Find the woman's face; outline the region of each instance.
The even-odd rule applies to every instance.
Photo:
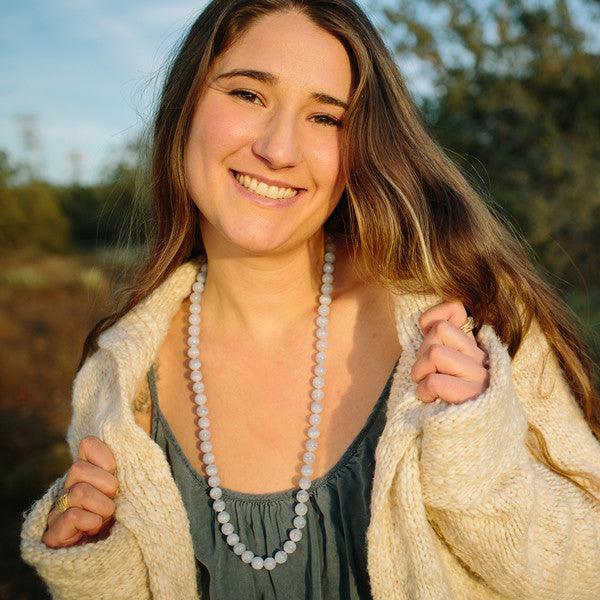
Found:
[[[190,196],[201,212],[201,229],[206,248],[234,246],[247,253],[263,254],[291,248],[309,238],[319,230],[340,199],[345,183],[340,168],[340,122],[346,109],[336,104],[348,104],[351,92],[351,68],[348,56],[342,44],[303,15],[287,12],[262,17],[224,54],[215,61],[195,110],[185,154],[185,172]],[[241,185],[235,178],[244,175]],[[233,75],[232,71],[247,72]]]

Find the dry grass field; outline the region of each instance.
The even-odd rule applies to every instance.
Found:
[[[86,255],[18,256],[0,259],[0,422],[2,510],[0,514],[0,539],[4,540],[0,554],[0,599],[23,600],[49,597],[34,572],[20,560],[18,549],[22,514],[71,463],[64,437],[70,417],[70,390],[85,336],[96,321],[110,309],[111,283],[115,275],[114,258],[104,252]]]

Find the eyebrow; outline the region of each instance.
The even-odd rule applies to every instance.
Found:
[[[237,76],[243,76],[248,77],[269,85],[273,86],[278,83],[279,79],[275,74],[262,71],[250,69],[234,69],[220,74],[214,78],[214,81],[226,78],[231,78]],[[328,94],[321,92],[312,92],[310,98],[321,103],[337,106],[342,108],[348,111],[349,105],[345,102]]]

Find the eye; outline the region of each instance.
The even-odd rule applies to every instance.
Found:
[[[317,121],[321,124],[328,126],[334,126],[340,128],[342,127],[342,122],[339,120],[331,117],[327,115],[318,115],[313,118],[318,119],[324,119],[321,121]]]
[[[239,97],[249,102],[254,103],[256,99],[259,99],[257,95],[247,90],[240,89],[238,90],[232,90],[229,95]]]

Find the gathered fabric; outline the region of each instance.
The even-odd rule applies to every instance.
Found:
[[[490,386],[477,398],[458,404],[420,402],[409,374],[423,337],[418,322],[420,314],[443,299],[432,295],[396,294],[394,300],[397,332],[402,352],[395,370],[386,407],[386,421],[376,447],[366,551],[371,594],[375,600],[598,600],[600,593],[600,491],[585,480],[576,485],[537,460],[526,447],[528,422],[538,427],[554,461],[566,470],[582,471],[600,479],[600,443],[595,439],[538,324],[534,321],[513,360],[491,326],[484,324],[476,335],[478,343],[489,355]],[[162,449],[134,422],[133,397],[158,352],[175,313],[190,290],[199,266],[192,260],[180,266],[154,292],[99,337],[97,350],[89,356],[73,380],[72,417],[66,437],[74,461],[82,438],[97,435],[114,451],[120,488],[116,501],[115,523],[106,539],[58,549],[47,548],[41,540],[52,504],[63,488],[65,474],[25,514],[21,537],[22,559],[35,567],[55,599],[199,599],[193,543],[186,509]]]

